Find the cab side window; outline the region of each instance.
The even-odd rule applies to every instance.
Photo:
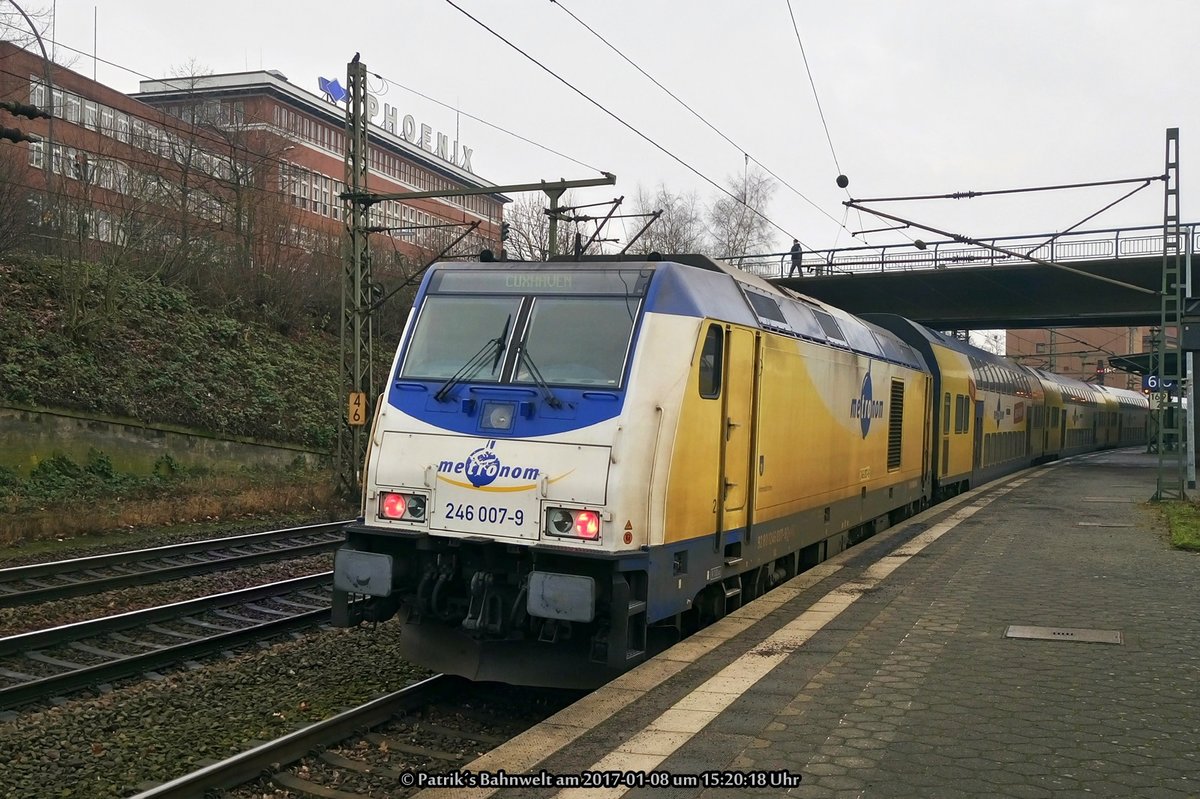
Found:
[[[699,393],[702,398],[718,398],[721,390],[723,351],[723,329],[717,325],[710,325],[703,344],[700,356],[699,381]]]

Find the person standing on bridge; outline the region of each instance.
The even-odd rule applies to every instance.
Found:
[[[801,246],[798,240],[794,238],[792,246],[790,250],[791,258],[791,267],[789,273],[789,278],[798,272],[803,275],[802,262],[802,251]]]

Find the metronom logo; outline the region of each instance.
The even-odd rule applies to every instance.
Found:
[[[540,469],[531,467],[504,465],[494,451],[495,441],[488,441],[488,445],[475,450],[461,461],[443,460],[439,463],[438,473],[457,474],[464,475],[473,486],[479,487],[487,486],[499,478],[509,478],[515,480],[536,481],[540,474]]]

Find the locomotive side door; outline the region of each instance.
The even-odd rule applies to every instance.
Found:
[[[725,389],[722,400],[721,437],[721,483],[718,487],[718,511],[717,545],[718,551],[725,531],[750,526],[750,500],[753,479],[752,458],[754,434],[753,426],[755,397],[757,390],[759,336],[757,332],[727,325],[725,355]]]

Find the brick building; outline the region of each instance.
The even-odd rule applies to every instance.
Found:
[[[317,229],[341,230],[345,141],[345,111],[340,105],[294,86],[280,72],[269,70],[166,80],[143,81],[135,98],[179,118],[195,114],[201,121],[219,117],[225,126],[259,134],[278,171],[277,185],[294,206],[309,215],[305,223]],[[385,106],[384,125],[370,125],[368,133],[369,165],[368,190],[382,192],[449,190],[458,187],[484,188],[491,184],[478,178],[471,170],[471,152],[441,133],[435,141],[428,126],[423,126],[422,135],[405,137],[397,124],[395,110]],[[498,251],[498,239],[506,196],[494,194],[405,202],[385,201],[372,206],[371,226],[390,228],[409,227],[409,231],[383,231],[398,238],[402,250],[436,247],[448,235],[431,225],[480,221],[476,233],[464,243],[463,250],[476,252],[487,245]]]
[[[1,143],[7,179],[29,190],[36,237],[59,246],[76,246],[81,257],[106,245],[118,245],[160,262],[155,268],[169,272],[177,264],[206,258],[217,264],[240,262],[247,270],[309,270],[308,255],[337,259],[343,231],[341,193],[344,170],[344,111],[339,105],[295,87],[276,71],[143,81],[139,93],[129,96],[52,63],[47,90],[46,66],[40,56],[0,41],[0,98],[53,109],[54,120],[17,118],[0,111],[0,125],[38,136],[42,141],[21,144]],[[386,229],[371,237],[381,265],[428,258],[463,228],[434,226],[477,221],[481,225],[455,252],[477,252],[486,246],[497,250],[505,196],[488,194],[408,203],[383,202],[373,206],[371,224]],[[443,138],[412,141],[374,125],[369,132],[369,190],[385,192],[490,186],[471,171],[470,152],[455,144],[453,161],[439,156],[451,153]]]
[[[1073,328],[1008,330],[1006,336],[1006,354],[1024,364],[1093,383],[1137,390],[1141,390],[1141,380],[1139,376],[1112,369],[1108,361],[1114,356],[1125,356],[1151,351],[1150,327],[1116,328],[1105,328]]]

